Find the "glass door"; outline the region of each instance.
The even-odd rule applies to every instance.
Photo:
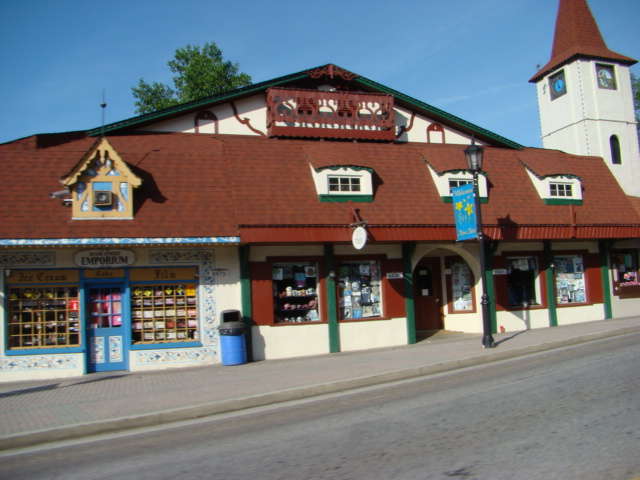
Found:
[[[107,286],[100,285],[87,288],[87,312],[88,372],[127,370],[127,363],[128,349],[126,343],[126,334],[123,311],[124,287],[111,285]]]

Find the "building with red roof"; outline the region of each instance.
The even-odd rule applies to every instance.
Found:
[[[135,371],[225,363],[225,328],[240,320],[246,328],[240,343],[250,361],[410,344],[440,330],[483,333],[482,295],[488,295],[491,333],[548,327],[634,314],[640,305],[638,254],[640,246],[640,202],[619,183],[610,160],[580,151],[528,148],[342,68],[329,64],[84,132],[37,135],[0,145],[3,177],[0,233],[4,323],[0,370],[3,380],[57,377],[112,370]],[[474,181],[464,153],[472,143],[483,148],[484,160],[478,180],[488,275],[483,287],[478,240],[461,238],[456,216],[472,213],[476,204],[458,195]],[[575,38],[563,39],[557,31],[551,62],[532,80],[549,86],[549,79],[587,53],[619,69],[632,60],[598,50],[574,51]],[[560,0],[559,23],[564,25],[566,8],[594,35],[583,0]],[[625,157],[624,166],[640,164]]]

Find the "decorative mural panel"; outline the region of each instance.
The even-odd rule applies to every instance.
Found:
[[[0,358],[0,371],[19,371],[61,369],[78,369],[80,366],[78,361],[81,357],[77,354],[73,355],[68,354],[66,355],[49,355],[25,356]]]
[[[211,348],[201,348],[197,349],[162,350],[152,351],[136,351],[135,361],[137,365],[150,365],[170,363],[204,362],[212,364],[217,357],[218,353],[217,349]]]
[[[7,267],[30,266],[55,266],[56,262],[56,257],[55,252],[16,252],[14,253],[0,253],[0,266]]]
[[[98,364],[105,363],[105,356],[104,337],[95,337],[91,339],[90,346],[91,359],[92,363]]]
[[[123,340],[122,336],[109,336],[109,361],[113,363],[120,362],[124,361],[123,354]]]

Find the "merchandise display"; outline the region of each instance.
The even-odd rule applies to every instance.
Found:
[[[581,255],[572,255],[568,256],[556,257],[553,259],[556,290],[556,300],[558,304],[577,303],[586,302],[586,296],[583,259]]]
[[[10,288],[8,292],[9,300],[8,307],[8,342],[9,348],[39,348],[80,346],[79,321],[80,323],[78,288],[66,286],[49,286],[45,288],[38,287]]]
[[[136,285],[132,287],[131,299],[132,327],[132,339],[133,343],[181,342],[198,340],[198,316],[196,288],[195,284],[164,284],[160,285]]]
[[[311,263],[300,263],[296,264],[275,264],[272,271],[274,306],[274,320],[275,324],[314,322],[320,321],[318,310],[318,282],[316,265]]]
[[[474,309],[472,294],[472,276],[470,267],[465,261],[456,261],[451,264],[451,274],[453,306],[454,311],[470,311]]]
[[[378,317],[382,314],[380,301],[381,297],[380,264],[376,261],[365,261],[361,262],[344,262],[340,264],[338,272],[339,276],[339,293],[340,319],[345,320]]]

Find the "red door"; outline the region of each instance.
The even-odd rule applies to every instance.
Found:
[[[413,272],[414,284],[415,314],[415,326],[417,332],[443,329],[443,318],[440,258],[422,258]]]

